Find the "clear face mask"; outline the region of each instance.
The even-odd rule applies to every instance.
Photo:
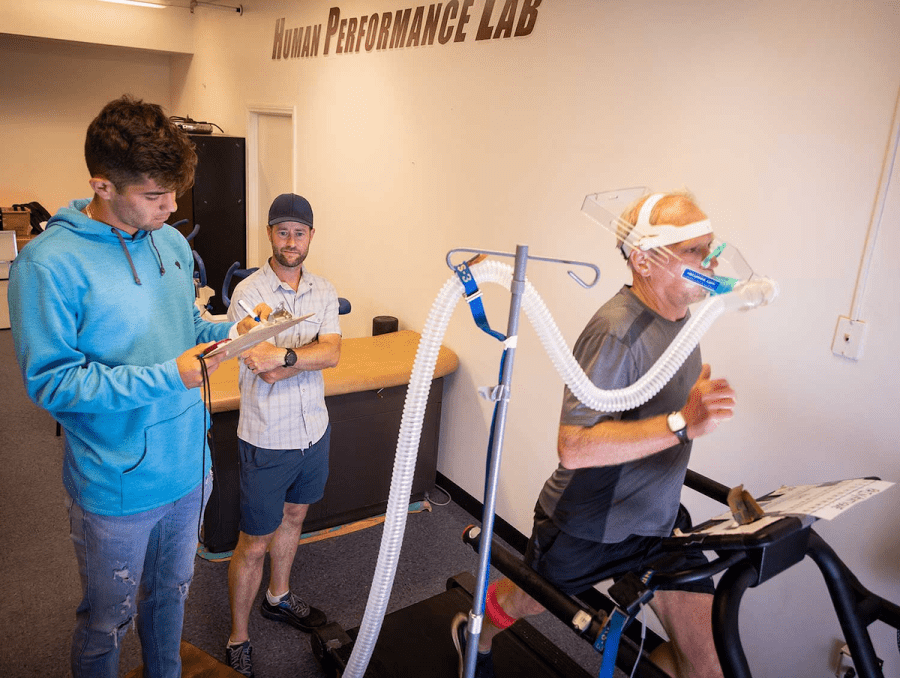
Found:
[[[687,281],[704,289],[712,295],[726,294],[734,290],[735,286],[739,283],[748,281],[754,276],[754,272],[736,247],[715,237],[709,247],[709,252],[701,262],[699,267],[694,267],[682,262],[681,269],[681,277]]]
[[[629,210],[634,204],[649,193],[645,186],[587,195],[581,210],[615,237],[626,257],[636,250],[647,252],[649,262],[669,271],[677,271],[682,279],[703,289],[711,295],[721,295],[733,291],[736,285],[754,278],[754,272],[737,248],[723,240],[714,237],[708,248],[704,246],[701,251],[678,254],[676,244],[713,233],[709,220],[704,220],[683,226],[649,225],[649,215],[656,203],[665,194],[652,194],[643,204],[635,226],[619,216]]]

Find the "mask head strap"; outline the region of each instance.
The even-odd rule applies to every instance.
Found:
[[[683,226],[663,225],[650,225],[650,215],[654,207],[666,194],[658,193],[650,196],[646,199],[641,208],[635,225],[623,242],[621,248],[627,258],[635,248],[644,251],[654,248],[665,246],[680,242],[711,233],[712,229],[710,221],[706,219]]]

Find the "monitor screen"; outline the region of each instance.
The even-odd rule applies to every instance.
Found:
[[[11,262],[17,255],[16,231],[0,231],[0,262]]]

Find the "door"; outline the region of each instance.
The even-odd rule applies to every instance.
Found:
[[[272,254],[266,231],[268,210],[273,200],[282,193],[293,192],[294,143],[293,124],[293,108],[286,109],[257,107],[250,110],[250,128],[248,136],[250,173],[248,191],[250,202],[248,211],[250,219],[248,226],[248,267],[259,266]]]

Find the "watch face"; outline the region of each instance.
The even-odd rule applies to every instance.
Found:
[[[296,363],[297,357],[296,353],[291,349],[287,349],[287,354],[286,352],[284,364],[287,367],[293,366]]]
[[[682,429],[686,428],[686,422],[680,411],[676,411],[667,416],[667,425],[672,432],[676,432]]]

